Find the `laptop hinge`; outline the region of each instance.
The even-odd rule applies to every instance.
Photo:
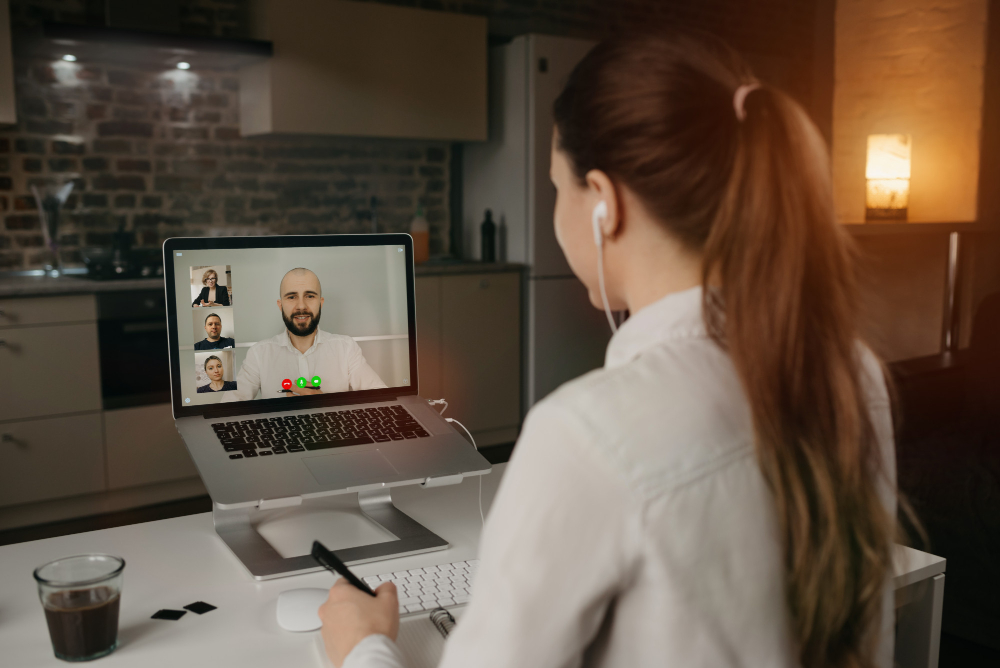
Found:
[[[464,478],[463,474],[459,473],[454,475],[435,477],[433,478],[429,477],[419,484],[423,487],[436,487],[460,484]]]
[[[293,497],[289,497],[273,499],[261,499],[258,503],[258,510],[268,510],[289,507],[297,506],[301,505],[303,500],[301,496],[295,496]]]

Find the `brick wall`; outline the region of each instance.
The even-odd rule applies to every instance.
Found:
[[[442,142],[348,138],[240,138],[238,132],[238,80],[229,72],[146,71],[108,63],[65,63],[15,58],[18,126],[0,132],[0,270],[37,268],[53,261],[45,247],[30,187],[75,180],[77,186],[67,206],[61,238],[64,262],[79,264],[81,247],[107,244],[120,225],[134,232],[140,245],[156,247],[168,236],[352,232],[370,230],[370,198],[375,198],[380,231],[405,231],[418,203],[425,207],[432,230],[432,253],[448,252],[450,145]],[[541,0],[476,0],[439,2],[403,0],[394,4],[489,15],[492,34],[508,35],[533,31],[593,37],[638,24],[685,24],[717,32],[781,74],[783,84],[807,103],[810,98],[813,3],[790,0],[767,0],[749,5],[739,0],[712,0],[695,4],[678,0],[580,0],[558,3]],[[180,33],[245,37],[248,0],[179,0]],[[103,25],[103,3],[90,0],[10,0],[15,35],[34,31],[42,20]]]
[[[110,234],[121,225],[134,232],[140,245],[156,246],[169,236],[228,234],[301,234],[370,231],[370,197],[376,197],[376,213],[380,231],[405,231],[418,203],[425,205],[437,252],[444,250],[447,228],[447,143],[330,138],[281,140],[240,138],[238,130],[238,81],[230,72],[149,72],[97,65],[17,61],[18,129],[0,134],[0,208],[5,209],[5,229],[0,236],[0,269],[34,268],[53,261],[44,245],[31,187],[73,180],[78,184],[67,204],[61,236],[64,263],[80,263],[80,247],[110,244]]]

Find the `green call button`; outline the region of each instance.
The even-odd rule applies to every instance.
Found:
[[[320,376],[316,375],[311,380],[312,385],[315,387],[319,387],[321,384],[321,380]]]

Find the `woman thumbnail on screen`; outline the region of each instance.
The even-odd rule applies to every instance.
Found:
[[[233,354],[231,350],[219,350],[211,352],[195,353],[195,359],[196,389],[197,393],[207,393],[233,391],[237,389],[237,383],[235,377]]]
[[[232,282],[231,267],[227,265],[217,265],[215,266],[194,266],[190,268],[192,307],[212,308],[232,305]]]

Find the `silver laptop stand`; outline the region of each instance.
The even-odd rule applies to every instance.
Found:
[[[333,551],[345,564],[356,564],[409,555],[446,549],[449,543],[414,520],[393,505],[390,488],[358,493],[358,504],[362,513],[369,519],[396,537],[395,540],[337,550]],[[253,508],[222,509],[213,503],[213,518],[216,532],[256,580],[266,580],[324,569],[309,555],[284,558],[258,533],[252,521],[258,510]]]

